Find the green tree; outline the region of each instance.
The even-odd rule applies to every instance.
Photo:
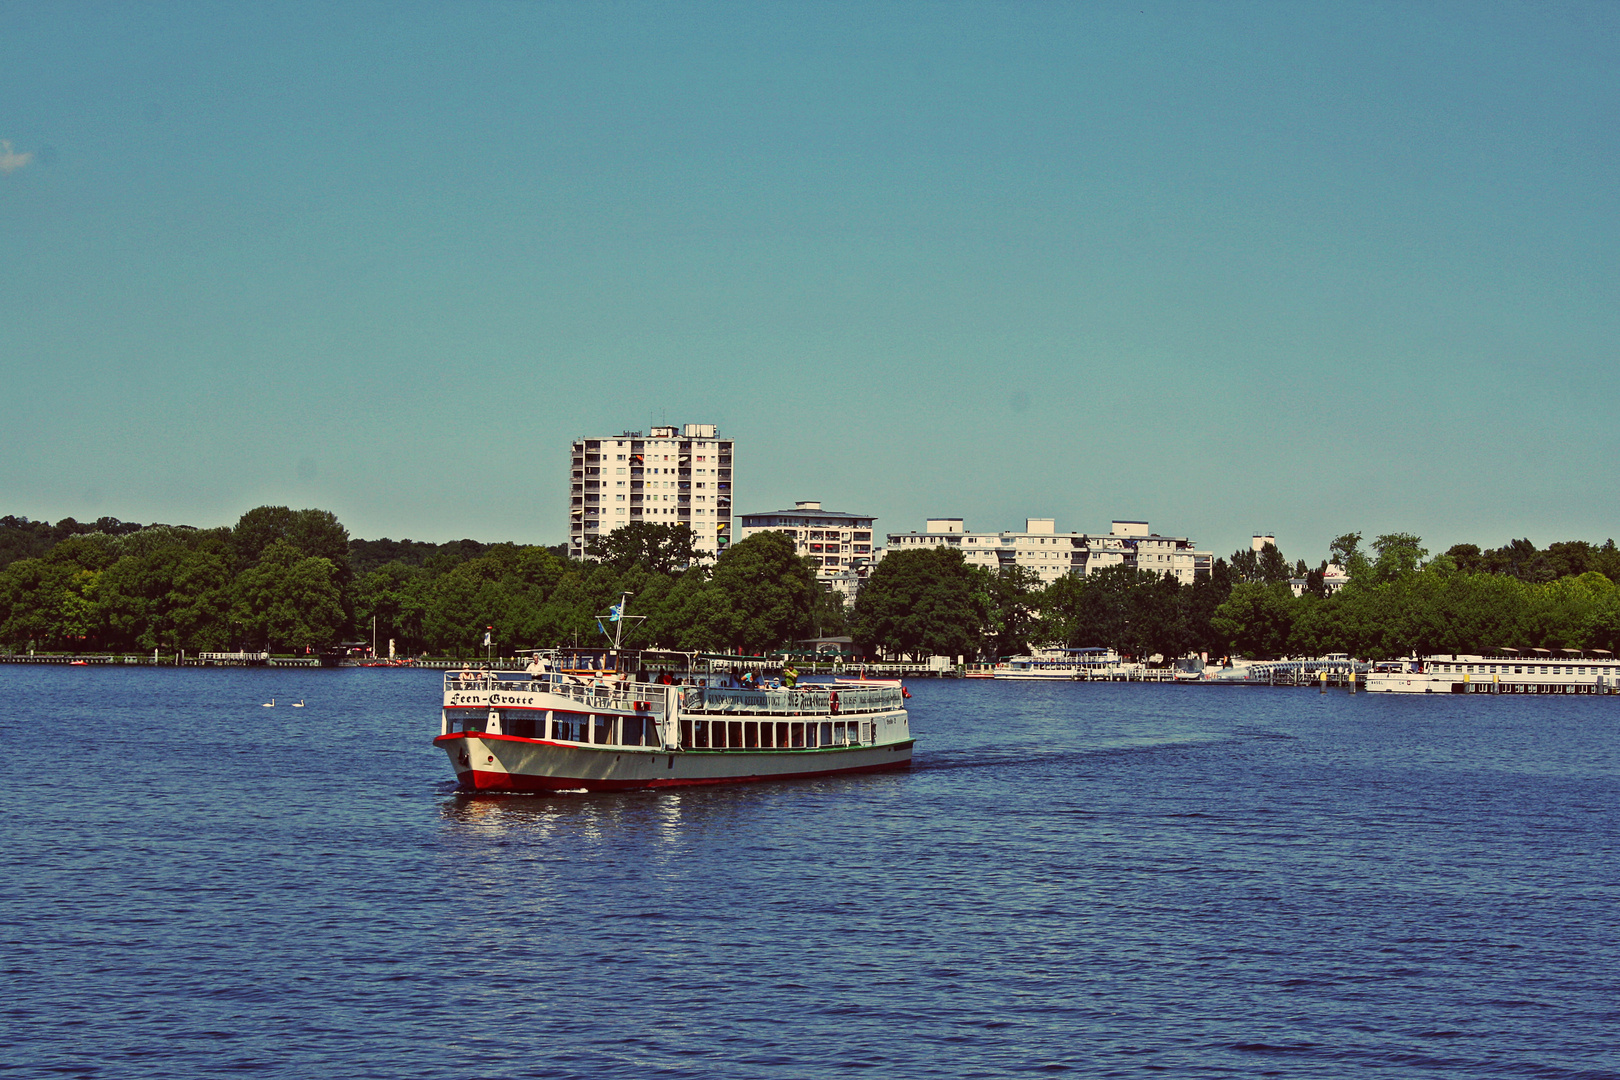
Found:
[[[1428,553],[1421,545],[1421,538],[1413,534],[1393,533],[1379,536],[1372,545],[1377,557],[1372,566],[1372,579],[1375,584],[1388,582],[1417,571]]]
[[[993,652],[999,656],[1023,654],[1029,651],[1029,640],[1038,623],[1038,611],[1043,595],[1040,575],[1029,567],[1007,566],[985,576],[987,620],[983,635]]]
[[[891,553],[877,565],[856,598],[852,620],[852,636],[864,646],[907,655],[978,656],[988,614],[987,593],[980,579],[984,572],[968,566],[961,551],[947,547]]]
[[[1292,577],[1292,569],[1286,559],[1275,545],[1267,542],[1258,555],[1258,580],[1269,585],[1287,585]]]
[[[234,581],[231,617],[252,643],[278,651],[291,651],[306,647],[320,650],[339,642],[348,619],[342,605],[339,568],[328,558],[303,556],[291,542],[278,538],[262,551],[256,565],[238,575]]]
[[[1342,568],[1352,582],[1365,575],[1370,568],[1370,563],[1361,547],[1362,536],[1359,532],[1343,534],[1330,543],[1329,562]]]
[[[349,540],[347,531],[331,512],[317,509],[292,510],[284,506],[261,506],[243,514],[232,531],[232,541],[242,566],[256,564],[272,544],[282,540],[304,557],[326,558],[346,573],[348,568]]]
[[[1234,586],[1229,597],[1216,611],[1212,619],[1213,628],[1227,641],[1230,652],[1252,659],[1281,657],[1286,654],[1293,629],[1295,600],[1286,585],[1268,585],[1257,583],[1242,583]]]
[[[595,537],[586,546],[586,558],[609,564],[621,572],[639,564],[654,573],[669,574],[684,569],[702,556],[695,544],[695,537],[689,525],[633,521],[606,534]]]
[[[819,588],[812,565],[796,554],[794,543],[780,532],[760,532],[732,546],[715,562],[710,585],[724,601],[723,605],[707,605],[711,620],[707,629],[733,647],[746,652],[761,652],[792,644],[805,635]]]

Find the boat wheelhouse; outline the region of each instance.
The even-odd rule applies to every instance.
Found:
[[[484,791],[611,790],[785,779],[908,768],[913,746],[902,686],[892,682],[841,682],[835,685],[759,686],[753,672],[727,671],[739,658],[708,662],[695,657],[679,675],[666,662],[673,654],[639,654],[614,650],[545,653],[527,672],[454,670],[445,674],[440,735],[433,741],[446,752],[464,790]]]
[[[1367,676],[1366,691],[1377,693],[1414,693],[1611,694],[1620,690],[1620,662],[1605,650],[1567,651],[1558,655],[1547,649],[1519,650],[1502,649],[1492,654],[1444,654],[1375,663]]]

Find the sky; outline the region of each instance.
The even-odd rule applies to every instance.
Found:
[[[571,440],[665,423],[714,423],[736,443],[737,512],[766,512],[805,499],[878,518],[879,532],[922,529],[925,516],[962,516],[974,530],[1021,528],[1025,517],[1056,517],[1058,530],[1102,531],[1123,517],[1227,554],[1261,531],[1314,565],[1340,533],[1419,533],[1429,546],[1620,537],[1620,182],[1620,7],[1611,3],[1138,3],[566,4],[527,3],[0,4],[0,514],[220,525],[263,503],[331,509],[356,537],[561,543],[566,537]]]

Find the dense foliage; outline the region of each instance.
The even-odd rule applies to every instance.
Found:
[[[0,519],[0,545],[16,554],[0,572],[0,644],[10,648],[200,651],[266,647],[279,652],[326,649],[347,638],[371,639],[373,621],[380,649],[392,638],[399,652],[471,655],[481,652],[486,629],[506,649],[603,640],[597,621],[625,590],[636,594],[632,611],[647,619],[626,624],[627,645],[750,651],[771,649],[815,632],[837,633],[843,627],[816,585],[813,570],[780,534],[766,534],[735,545],[711,567],[685,568],[692,555],[690,530],[667,527],[629,556],[601,562],[570,562],[552,548],[458,541],[439,546],[406,540],[354,541],[328,511],[262,507],[250,511],[231,529],[123,525],[105,533],[68,521],[52,526],[15,518]]]
[[[1275,547],[1237,552],[1191,584],[1122,566],[1043,585],[1030,570],[974,568],[953,548],[895,552],[878,564],[851,610],[818,586],[813,569],[781,534],[763,533],[735,545],[712,565],[696,564],[689,529],[648,525],[592,547],[592,561],[569,561],[558,547],[352,539],[330,512],[259,506],[230,528],[141,525],[105,518],[93,524],[0,518],[0,648],[131,650],[322,649],[349,638],[393,640],[400,653],[478,654],[486,629],[503,649],[603,641],[598,621],[625,590],[634,593],[627,645],[760,652],[791,646],[802,638],[845,635],[890,655],[1006,656],[1040,645],[1109,647],[1131,657],[1172,657],[1193,653],[1263,657],[1343,652],[1370,658],[1430,652],[1477,652],[1503,648],[1620,648],[1620,554],[1613,543],[1559,542],[1543,550],[1519,539],[1494,550],[1461,544],[1431,560],[1416,535],[1384,534],[1363,551],[1359,533],[1336,538],[1328,557],[1349,575],[1349,584],[1329,596],[1327,565],[1290,564]]]

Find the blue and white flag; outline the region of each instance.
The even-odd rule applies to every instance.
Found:
[[[597,620],[599,631],[605,636],[609,636],[599,617]]]
[[[619,605],[611,605],[609,620],[616,622],[621,621],[622,617],[622,603]]]

